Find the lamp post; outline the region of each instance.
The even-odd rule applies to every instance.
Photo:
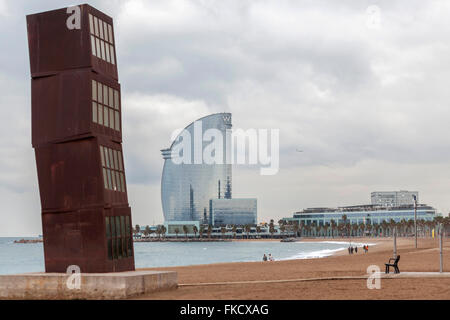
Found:
[[[440,273],[444,272],[443,271],[443,234],[444,230],[443,225],[441,222],[439,225],[439,240],[440,258]]]
[[[414,222],[415,238],[415,247],[417,250],[417,200],[416,195],[412,195],[412,196],[414,200]]]
[[[394,227],[393,234],[393,257],[394,259],[397,258],[397,240],[396,242],[397,238],[397,227]]]

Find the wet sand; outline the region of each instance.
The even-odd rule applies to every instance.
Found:
[[[139,297],[139,299],[242,299],[246,300],[259,299],[417,299],[450,299],[450,278],[418,278],[416,279],[381,279],[381,289],[368,290],[365,279],[327,280],[306,281],[301,282],[221,284],[204,286],[181,286],[175,290],[155,293]],[[393,240],[389,238],[380,239],[366,238],[351,238],[353,243],[376,243],[375,247],[370,245],[368,254],[359,249],[357,254],[348,255],[347,250],[340,251],[332,256],[324,258],[266,262],[225,263],[204,265],[144,269],[148,270],[172,270],[178,272],[179,284],[193,284],[225,282],[273,280],[302,279],[342,276],[362,276],[367,275],[367,266],[372,265],[377,265],[383,273],[385,264],[393,254]],[[414,249],[414,238],[398,238],[397,243],[397,254],[402,255],[399,264],[400,271],[439,272],[439,252],[437,239],[419,239],[419,249]],[[450,239],[444,240],[444,271],[450,272]],[[349,239],[319,239],[303,239],[300,241],[349,241]]]

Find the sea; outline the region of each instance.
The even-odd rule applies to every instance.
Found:
[[[134,243],[136,268],[179,266],[233,262],[242,262],[261,261],[264,254],[271,254],[275,260],[284,260],[318,258],[323,258],[341,250],[347,250],[350,244],[349,242],[334,241],[300,242],[254,241],[208,242],[138,242]],[[19,240],[24,238],[0,237],[0,274],[9,274],[44,271],[44,256],[42,243],[14,243],[14,240]],[[352,246],[360,246],[367,244],[351,242]]]

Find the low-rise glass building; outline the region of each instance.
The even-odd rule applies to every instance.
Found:
[[[211,199],[210,202],[210,224],[215,226],[238,225],[256,225],[257,221],[257,198],[237,198],[235,199]]]
[[[167,233],[165,234],[168,236],[176,236],[178,231],[178,235],[183,235],[185,234],[184,227],[188,228],[186,229],[188,235],[193,235],[199,231],[200,230],[200,226],[199,221],[165,221],[164,224]],[[194,227],[196,227],[198,231],[194,232],[194,231]]]
[[[338,225],[344,222],[343,217],[346,216],[347,221],[345,222],[352,224],[380,224],[384,221],[389,222],[393,220],[397,223],[403,220],[414,220],[414,205],[410,205],[397,207],[385,207],[374,205],[360,205],[358,206],[352,206],[333,208],[310,208],[294,213],[292,218],[284,218],[285,221],[298,221],[299,224],[308,225],[314,224],[319,226],[323,226],[327,223],[331,224],[331,220],[334,220]],[[422,204],[417,205],[417,219],[422,220],[429,221],[433,220],[436,214],[436,209],[430,206]]]

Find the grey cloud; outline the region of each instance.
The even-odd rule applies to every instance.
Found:
[[[305,206],[362,203],[372,189],[409,188],[421,190],[422,198],[444,210],[450,209],[450,203],[446,198],[450,169],[445,165],[450,156],[449,98],[448,79],[450,46],[448,42],[450,5],[441,1],[375,1],[381,11],[381,28],[375,31],[365,27],[366,9],[373,1],[167,1],[93,1],[92,5],[112,16],[115,22],[119,75],[122,86],[125,160],[133,215],[145,223],[162,220],[158,191],[163,161],[159,150],[169,145],[171,132],[211,112],[232,111],[234,127],[244,128],[280,128],[280,174],[274,177],[260,177],[256,168],[235,168],[234,194],[258,197],[261,218],[279,218]],[[39,212],[37,182],[30,140],[30,85],[25,20],[26,14],[68,6],[72,1],[36,1],[0,2],[0,27],[2,31],[2,49],[0,53],[0,100],[1,106],[0,149],[3,155],[0,160],[0,185],[2,197],[10,208],[24,223]],[[421,171],[418,183],[411,178]],[[151,200],[141,198],[151,192]],[[21,201],[25,206],[17,206],[14,201]],[[30,225],[27,230],[41,230]],[[294,152],[296,148],[303,149],[303,153]],[[0,235],[6,231],[0,227]]]

